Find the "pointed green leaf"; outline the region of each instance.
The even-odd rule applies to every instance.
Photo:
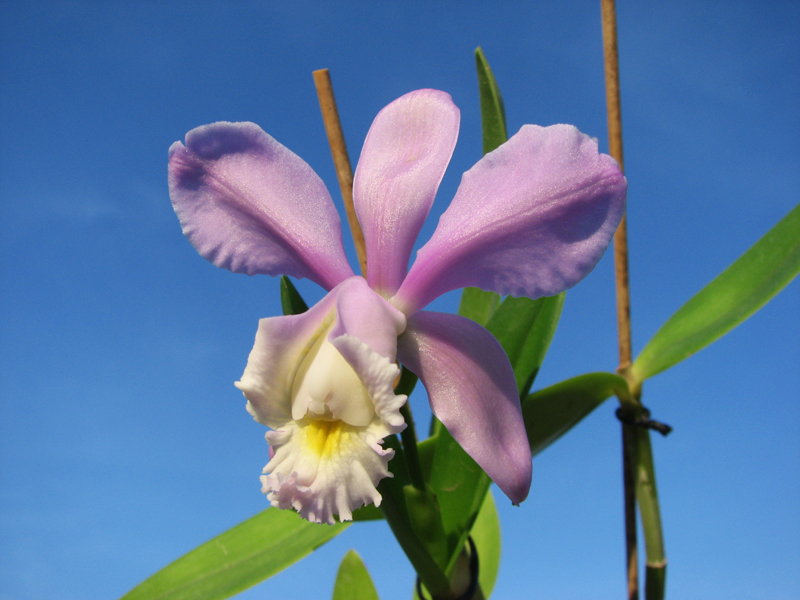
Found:
[[[337,575],[332,598],[334,600],[380,600],[373,582],[361,558],[352,548],[345,555],[340,565]]]
[[[628,395],[628,386],[623,378],[615,374],[600,372],[586,374],[566,380],[538,391],[528,396],[522,403],[522,410],[532,454],[534,456],[543,450],[580,421],[610,396],[617,394]]]
[[[490,490],[486,493],[485,498],[476,518],[470,534],[474,542],[479,559],[479,586],[475,593],[470,600],[484,600],[489,598],[495,584],[499,570],[501,554],[501,543],[500,522],[492,492]],[[415,590],[413,596],[413,600],[421,600]]]
[[[403,488],[411,526],[417,536],[424,545],[433,560],[442,568],[446,567],[449,559],[448,546],[443,527],[441,511],[437,498],[430,486],[426,486],[424,490],[419,489],[413,485],[407,485]]]
[[[284,315],[294,315],[306,312],[309,308],[291,281],[287,276],[282,276],[280,282],[280,288],[282,308]]]
[[[742,256],[678,310],[661,328],[636,359],[630,371],[636,381],[642,381],[678,363],[716,340],[745,320],[771,299],[800,272],[800,205],[798,205]]]
[[[502,97],[491,69],[481,48],[479,46],[475,52],[481,109],[483,140],[483,153],[485,154],[495,149],[507,140],[507,133],[505,113]]]
[[[405,460],[398,460],[403,451],[396,436],[387,436],[384,441],[384,447],[393,449],[396,454],[394,459],[389,462],[389,469],[393,476],[382,479],[378,485],[378,491],[382,496],[381,509],[395,537],[424,584],[437,595],[446,595],[449,591],[449,582],[441,568],[433,558],[423,542],[415,532],[409,512],[403,487],[408,481],[408,475],[405,471]],[[424,453],[420,447],[421,458]]]
[[[513,367],[518,388],[522,396],[527,394],[540,368],[556,329],[563,305],[565,293],[550,297],[545,297],[534,300],[525,297],[517,298],[507,297],[493,315],[486,327],[500,342],[507,354]]]
[[[454,560],[466,540],[491,481],[473,459],[464,451],[444,428],[437,428],[438,435],[430,480],[440,504],[445,532]],[[525,298],[507,298],[494,313],[486,327],[499,339],[510,359],[519,388],[527,391],[541,364],[556,327],[565,295],[560,294],[554,297],[532,300]]]
[[[449,574],[473,525],[491,482],[486,474],[441,425],[435,418],[431,426],[431,434],[436,436],[435,448],[431,469],[430,484],[436,495],[441,510],[442,520],[451,558],[447,570]],[[480,47],[475,52],[481,108],[484,154],[493,150],[506,141],[507,137],[503,101],[495,79]],[[496,293],[483,291],[477,288],[466,288],[463,292],[458,313],[486,326],[500,305],[500,296]]]
[[[445,535],[447,539],[450,558],[446,572],[450,571],[467,537],[491,483],[490,479],[481,468],[461,447],[443,426],[438,433],[432,468],[430,484],[434,491],[440,506]]]
[[[431,428],[431,437],[435,439],[430,470],[430,484],[438,500],[442,516],[444,529],[452,559],[456,558],[464,543],[491,482],[489,478],[477,464],[460,446],[439,421],[433,418]],[[458,314],[470,318],[484,326],[500,304],[500,297],[496,294],[482,291],[477,288],[467,288],[463,292]]]
[[[219,600],[228,598],[268,578],[294,563],[346,529],[347,524],[324,525],[309,523],[293,511],[270,508],[245,521],[190,552],[147,579],[125,595],[121,600]]]
[[[463,291],[458,312],[459,315],[467,317],[480,324],[485,326],[495,311],[500,305],[500,296],[493,292],[487,292],[477,288],[465,288]]]
[[[505,115],[502,98],[498,87],[491,70],[480,47],[475,51],[479,88],[483,136],[483,154],[489,153],[507,140],[505,120]],[[485,326],[500,303],[500,296],[493,292],[484,291],[478,288],[466,288],[463,292],[458,313]]]

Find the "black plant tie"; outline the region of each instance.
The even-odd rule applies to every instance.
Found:
[[[479,575],[479,563],[478,554],[474,542],[470,535],[467,539],[469,544],[470,554],[470,561],[469,565],[470,573],[470,582],[465,592],[453,600],[471,600],[477,590]],[[416,585],[416,591],[420,600],[427,600],[423,593],[420,579],[417,576]]]
[[[654,430],[666,436],[672,431],[672,427],[664,423],[650,419],[650,411],[643,407],[641,413],[638,417],[634,418],[629,415],[626,415],[622,408],[618,408],[616,411],[616,416],[621,422],[640,427]]]

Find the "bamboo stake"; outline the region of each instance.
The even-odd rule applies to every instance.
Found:
[[[620,167],[624,171],[622,140],[616,17],[614,0],[601,0],[605,69],[605,76],[610,154],[616,159]],[[625,522],[627,587],[627,600],[637,600],[639,596],[636,520],[636,504],[634,466],[635,433],[630,425],[622,423],[622,438]],[[614,237],[614,250],[619,348],[619,373],[625,376],[630,368],[632,358],[627,233],[626,215],[623,217]]]
[[[323,119],[337,174],[350,228],[352,233],[362,275],[366,277],[367,269],[365,240],[355,212],[353,201],[353,175],[336,104],[333,92],[331,80],[328,69],[322,69],[312,72],[318,96]]]
[[[604,41],[606,90],[610,154],[616,159],[620,167],[624,172],[619,81],[617,37],[616,31],[615,0],[602,0],[603,37]],[[632,357],[627,236],[626,216],[624,216],[614,236],[614,250],[616,281],[620,371],[626,371],[630,366]]]

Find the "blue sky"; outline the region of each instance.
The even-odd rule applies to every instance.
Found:
[[[352,161],[375,115],[386,103],[415,88],[430,87],[448,91],[462,112],[460,141],[420,241],[427,239],[464,173],[480,156],[480,123],[472,50],[482,44],[503,92],[511,132],[526,124],[573,123],[607,149],[599,2],[436,2],[3,2],[0,8],[0,311],[0,600],[116,598],[166,563],[266,507],[257,478],[267,459],[262,427],[252,421],[233,383],[243,370],[259,318],[279,314],[276,279],[229,274],[202,260],[183,237],[169,202],[166,183],[167,148],[196,126],[220,120],[252,120],[311,164],[340,200],[310,72],[330,68]],[[675,310],[797,204],[800,173],[800,6],[795,2],[619,2],[618,13],[626,171],[628,175],[634,351],[639,350]],[[750,321],[688,361],[645,383],[644,403],[675,432],[654,442],[669,565],[667,590],[671,598],[796,598],[800,588],[800,289],[795,281]],[[502,518],[504,559],[494,598],[620,598],[624,592],[619,428],[611,400],[535,460],[532,494],[519,509],[496,492]],[[353,527],[299,564],[240,597],[285,599],[328,597],[339,562],[350,546],[362,553],[383,600],[410,598],[413,573],[384,523]],[[608,255],[585,281],[568,294],[562,320],[536,388],[588,371],[614,370],[616,353],[612,265]],[[418,421],[427,419],[424,394],[411,399]],[[455,311],[458,294],[437,300],[436,310]],[[303,281],[299,287],[311,301],[322,294]]]

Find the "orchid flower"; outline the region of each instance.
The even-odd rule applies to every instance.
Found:
[[[379,481],[386,476],[393,450],[381,447],[385,437],[402,431],[406,425],[399,411],[408,398],[393,392],[401,363],[415,373],[426,387],[433,413],[515,505],[526,498],[531,482],[531,456],[512,368],[499,342],[481,325],[460,316],[422,310],[435,298],[451,290],[472,286],[506,295],[537,297],[554,295],[576,284],[596,266],[623,214],[627,182],[613,158],[598,153],[597,142],[568,124],[543,128],[529,124],[466,172],[452,202],[409,270],[411,252],[454,150],[461,114],[446,92],[420,89],[403,96],[380,111],[367,135],[354,178],[354,205],[366,239],[367,277],[355,276],[345,256],[339,217],[326,187],[308,164],[252,123],[215,123],[194,129],[170,148],[169,174],[170,195],[184,233],[200,254],[214,264],[238,273],[280,275],[311,279],[329,293],[306,313],[261,319],[244,374],[236,385],[244,394],[250,415],[269,428],[270,459],[260,480],[272,506],[294,509],[309,521],[334,523],[333,515],[349,521],[353,510],[371,502],[380,505]]]

